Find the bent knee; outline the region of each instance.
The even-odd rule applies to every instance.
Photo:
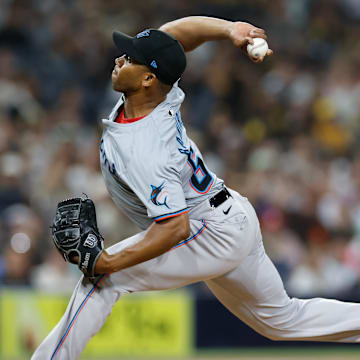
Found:
[[[272,308],[267,310],[266,312],[258,313],[256,317],[258,320],[258,325],[259,333],[265,337],[271,340],[276,341],[282,341],[291,340],[293,329],[296,322],[297,315],[299,308],[298,303],[295,299],[291,299],[286,305]]]

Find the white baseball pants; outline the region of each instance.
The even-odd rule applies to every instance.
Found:
[[[233,196],[215,209],[211,209],[208,201],[203,202],[190,212],[191,238],[180,243],[168,252],[156,258],[113,274],[99,277],[95,286],[83,277],[77,284],[65,313],[60,321],[34,353],[32,360],[70,360],[77,359],[92,336],[98,332],[111,312],[113,306],[122,294],[141,291],[160,290],[181,287],[194,282],[205,281],[211,291],[232,313],[259,333],[273,340],[294,340],[350,342],[360,342],[360,304],[342,302],[319,298],[304,300],[288,297],[278,272],[264,251],[258,219],[253,208],[247,199],[230,190]],[[144,233],[140,233],[109,248],[108,253],[115,253],[141,239]],[[224,214],[228,210],[231,205],[230,211]]]

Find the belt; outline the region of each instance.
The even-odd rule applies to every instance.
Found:
[[[230,197],[232,197],[226,187],[220,191],[211,198],[209,200],[210,206],[215,208],[222,204],[224,202]]]

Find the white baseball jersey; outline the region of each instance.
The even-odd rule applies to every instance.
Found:
[[[104,120],[104,131],[100,149],[103,174],[109,191],[115,202],[140,226],[145,229],[151,222],[178,215],[188,211],[190,220],[190,236],[162,255],[115,273],[100,275],[94,283],[83,277],[76,287],[63,317],[34,353],[32,360],[70,360],[77,359],[92,336],[100,330],[116,301],[124,294],[142,291],[170,289],[204,280],[212,293],[237,317],[268,338],[278,340],[306,340],[348,342],[360,342],[360,305],[319,298],[304,300],[294,298],[290,299],[285,290],[278,272],[264,251],[259,223],[255,212],[248,200],[229,188],[231,196],[215,207],[211,207],[208,198],[223,187],[223,182],[207,169],[195,144],[188,138],[181,122],[179,110],[184,97],[183,92],[175,85],[165,100],[150,114],[141,120],[128,124],[118,124],[114,122],[118,111],[123,103],[123,97],[116,105],[108,120]],[[113,255],[142,240],[146,231],[143,231],[110,247],[107,252]]]
[[[180,107],[184,99],[184,92],[175,84],[164,101],[157,106],[149,115],[137,121],[126,124],[120,124],[114,121],[121,110],[124,102],[123,94],[107,119],[103,120],[104,129],[100,147],[101,166],[106,185],[115,203],[142,229],[146,229],[154,220],[158,221],[182,214],[190,210],[205,199],[210,197],[223,188],[223,181],[219,179],[205,166],[200,152],[195,143],[188,138],[181,119]]]

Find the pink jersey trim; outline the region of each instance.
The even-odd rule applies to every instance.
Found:
[[[155,221],[156,222],[164,220],[170,218],[174,217],[187,213],[188,211],[186,208],[185,210],[181,210],[178,212],[177,212],[170,214],[166,214],[162,216],[157,217],[154,219]]]
[[[86,304],[100,283],[102,282],[106,275],[103,275],[94,286],[92,289],[85,298],[84,300],[75,314],[66,331],[55,350],[51,358],[51,360],[53,360],[61,348],[67,338],[69,334],[79,315],[84,308]]]
[[[207,222],[204,220],[202,220],[203,225],[198,232],[188,239],[185,240],[179,243],[173,247],[168,251],[170,251],[174,250],[182,246],[187,244],[197,238],[207,227]]]
[[[192,189],[199,194],[204,194],[208,193],[214,183],[214,178],[213,178],[211,183],[210,184],[209,186],[208,184],[208,189],[204,192],[200,192],[194,188],[191,182],[191,180],[189,180],[189,183]]]

